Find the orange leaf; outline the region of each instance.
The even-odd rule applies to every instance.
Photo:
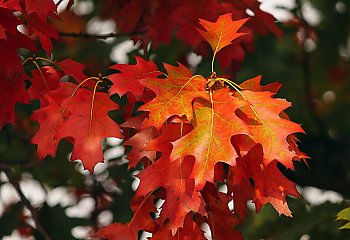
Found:
[[[175,115],[181,116],[185,115],[189,121],[193,119],[192,100],[197,97],[209,98],[205,90],[204,85],[207,81],[201,76],[192,76],[191,71],[181,64],[178,67],[165,64],[165,68],[168,73],[168,77],[164,79],[152,78],[141,80],[142,84],[152,90],[157,94],[157,97],[139,108],[139,110],[148,111],[150,112],[149,117],[150,118],[143,123],[144,128],[152,126],[159,130],[168,118]]]
[[[249,18],[246,18],[235,21],[232,20],[232,12],[224,15],[219,16],[218,20],[215,22],[211,22],[201,19],[199,23],[204,27],[206,31],[198,29],[199,33],[208,41],[212,48],[214,52],[214,56],[223,48],[231,44],[233,40],[247,33],[239,33],[237,32],[242,26]]]
[[[212,102],[203,99],[199,100],[194,103],[194,113],[195,115],[193,124],[195,127],[191,132],[173,143],[174,148],[170,158],[173,160],[190,155],[194,156],[196,160],[192,176],[196,182],[196,186],[200,189],[203,187],[206,181],[213,181],[214,173],[214,165],[218,162],[223,162],[234,165],[237,154],[231,144],[230,140],[233,135],[240,134],[249,134],[249,130],[244,122],[235,115],[234,111],[244,105],[244,101],[240,101],[238,98],[231,96],[228,89],[222,89],[213,93]]]
[[[113,84],[109,91],[112,94],[118,93],[121,97],[124,94],[129,91],[133,93],[138,100],[142,95],[145,87],[141,84],[140,80],[150,78],[155,78],[163,73],[157,70],[158,69],[154,62],[150,61],[147,61],[140,57],[136,57],[137,62],[135,65],[123,64],[116,64],[110,67],[122,72],[109,75],[108,77],[113,83]]]
[[[292,158],[296,155],[295,152],[289,150],[289,144],[287,141],[287,136],[297,132],[304,132],[300,125],[286,119],[280,117],[280,113],[292,105],[284,99],[273,98],[271,97],[275,94],[271,92],[255,92],[247,90],[241,91],[241,93],[249,104],[242,107],[237,111],[238,116],[248,124],[252,134],[250,135],[251,139],[263,146],[265,159],[267,164],[276,159],[287,167],[289,168],[293,168]]]

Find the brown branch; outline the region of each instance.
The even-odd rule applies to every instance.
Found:
[[[135,35],[141,35],[145,33],[143,32],[138,32],[134,31],[136,32],[118,33],[99,34],[90,34],[83,32],[78,33],[72,32],[59,32],[59,35],[62,37],[81,38],[85,38],[100,39],[115,38],[128,36]]]
[[[29,210],[35,223],[37,229],[42,235],[45,240],[53,240],[53,239],[41,223],[39,219],[39,214],[37,210],[38,209],[35,209],[31,203],[26,197],[22,191],[18,182],[16,178],[13,174],[11,170],[12,169],[4,168],[1,170],[6,174],[8,178],[10,183],[13,185],[17,192],[20,197],[21,200]]]

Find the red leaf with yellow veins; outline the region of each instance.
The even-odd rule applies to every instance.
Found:
[[[211,102],[204,100],[199,100],[194,103],[194,122],[193,120],[194,129],[188,134],[173,143],[174,148],[170,158],[173,160],[190,155],[194,156],[196,160],[192,176],[195,179],[196,185],[200,190],[203,187],[206,181],[213,181],[214,173],[214,167],[217,162],[224,162],[228,164],[234,164],[237,154],[232,145],[230,140],[233,135],[242,134],[249,134],[249,130],[244,122],[235,115],[235,110],[245,105],[246,103],[231,95],[228,89],[224,88],[213,93]]]
[[[217,52],[218,52],[223,48],[231,44],[233,40],[247,33],[239,33],[237,32],[242,26],[249,18],[246,18],[235,21],[232,20],[232,12],[224,15],[219,16],[218,20],[215,22],[211,22],[201,19],[199,23],[204,27],[206,31],[199,29],[198,30],[203,37],[208,41],[211,46],[215,56]]]
[[[119,108],[119,106],[109,99],[109,94],[98,92],[94,95],[93,92],[86,89],[80,89],[74,97],[66,100],[62,104],[62,106],[73,114],[68,119],[57,131],[56,136],[58,138],[71,137],[74,139],[74,147],[71,159],[74,160],[78,159],[82,160],[84,167],[93,173],[94,166],[99,162],[103,161],[103,155],[101,141],[107,137],[113,137],[122,138],[119,125],[108,116],[108,112]]]
[[[32,143],[38,145],[37,152],[39,159],[43,159],[48,155],[55,156],[58,144],[60,139],[55,138],[56,131],[53,129],[57,129],[64,121],[65,116],[69,116],[70,112],[64,112],[64,108],[57,104],[55,101],[48,97],[47,100],[49,105],[36,111],[35,111],[31,118],[34,121],[39,122],[40,126],[39,130],[36,134],[32,139]]]
[[[41,107],[46,106],[47,104],[47,100],[45,100],[45,96],[44,95],[48,92],[52,91],[59,88],[60,86],[59,82],[62,76],[62,74],[51,66],[45,66],[40,69],[40,70],[41,71],[37,70],[32,71],[33,78],[32,76],[31,81],[32,83],[28,91],[29,97],[32,99],[40,99],[41,103],[40,102]]]
[[[192,100],[195,98],[200,97],[208,99],[209,96],[206,92],[204,86],[206,79],[198,75],[192,76],[191,71],[181,64],[177,67],[166,64],[165,68],[168,73],[168,77],[164,79],[155,78],[145,79],[141,81],[142,84],[156,93],[157,97],[139,108],[139,110],[145,111],[149,111],[149,117],[143,124],[144,128],[152,126],[159,130],[164,123],[172,116],[176,115],[181,116],[185,115],[188,121],[189,120],[193,119]]]
[[[68,82],[69,83],[61,83],[60,88],[45,95],[48,105],[43,108],[38,109],[31,117],[32,120],[39,123],[39,129],[32,139],[32,143],[38,145],[37,152],[39,159],[43,159],[48,155],[55,156],[56,150],[59,143],[61,139],[55,137],[56,131],[61,125],[69,116],[71,114],[70,111],[66,110],[61,106],[61,102],[66,99],[70,98],[76,87],[76,85]]]
[[[270,92],[255,92],[246,90],[241,92],[241,93],[249,104],[240,108],[237,112],[238,116],[246,122],[249,126],[251,133],[250,137],[257,143],[259,143],[263,146],[265,159],[267,164],[275,159],[277,160],[289,168],[293,168],[292,160],[295,155],[295,153],[289,150],[289,145],[287,141],[287,136],[294,133],[300,132],[304,132],[300,125],[286,119],[280,117],[281,112],[290,107],[292,104],[283,99],[273,98],[274,93]]]
[[[121,71],[121,73],[110,74],[107,78],[113,82],[113,86],[110,88],[109,92],[112,94],[118,93],[121,97],[124,94],[129,91],[133,93],[138,100],[143,94],[144,87],[140,81],[140,80],[144,79],[151,78],[155,79],[157,76],[163,74],[158,69],[154,62],[150,61],[147,61],[140,57],[136,57],[137,62],[135,65],[123,64],[117,64],[110,67],[112,68]]]

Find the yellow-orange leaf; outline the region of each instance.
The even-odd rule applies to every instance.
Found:
[[[256,143],[260,143],[263,147],[265,162],[267,164],[275,159],[285,165],[286,167],[293,168],[292,158],[297,154],[289,149],[289,144],[287,141],[287,137],[291,134],[299,132],[304,132],[300,125],[289,120],[280,117],[281,112],[291,106],[291,103],[283,99],[273,98],[274,93],[270,92],[255,92],[247,90],[241,92],[249,104],[242,107],[236,112],[245,122],[249,124],[249,127],[252,134],[250,136]]]
[[[192,76],[191,71],[181,64],[178,67],[165,64],[165,68],[168,73],[168,77],[164,79],[155,78],[149,78],[141,80],[142,84],[156,93],[157,97],[150,102],[138,108],[141,110],[150,112],[149,119],[144,122],[143,128],[154,126],[159,130],[168,118],[175,115],[181,116],[185,115],[189,121],[193,118],[192,100],[197,97],[208,98],[208,95],[205,90],[204,85],[206,83],[206,79],[201,76]]]
[[[234,39],[246,34],[247,33],[239,33],[237,32],[242,26],[249,18],[246,18],[235,21],[232,20],[232,12],[224,15],[219,16],[218,20],[215,22],[211,22],[201,19],[199,23],[204,27],[206,31],[198,29],[199,33],[208,41],[212,48],[214,52],[215,57],[216,53],[226,46],[230,45]]]
[[[196,182],[196,186],[200,189],[203,187],[206,181],[213,181],[214,171],[214,167],[217,162],[223,162],[234,165],[237,154],[231,144],[230,140],[233,135],[240,134],[249,134],[249,130],[244,122],[235,115],[234,111],[246,103],[240,100],[236,97],[231,96],[229,90],[225,88],[215,92],[213,94],[210,102],[204,99],[200,99],[194,103],[194,120],[193,124],[195,127],[192,131],[177,141],[173,142],[174,149],[170,157],[173,160],[190,155],[194,156],[196,159],[192,175]]]

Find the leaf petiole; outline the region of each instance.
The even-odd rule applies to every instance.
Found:
[[[90,77],[88,78],[87,78],[80,83],[78,85],[72,94],[71,97],[73,97],[79,88],[86,82],[90,80],[94,80],[98,82],[96,83],[103,82],[101,79],[102,78],[96,77]],[[95,86],[96,87],[98,84],[95,85]]]
[[[251,103],[250,104],[249,102],[242,93],[241,90],[240,86],[232,81],[228,79],[222,78],[219,79],[225,82],[230,86],[235,89],[238,93],[245,101],[249,103],[249,105],[250,109],[252,110],[254,114],[263,125],[264,123],[264,122],[257,113],[253,107]]]

